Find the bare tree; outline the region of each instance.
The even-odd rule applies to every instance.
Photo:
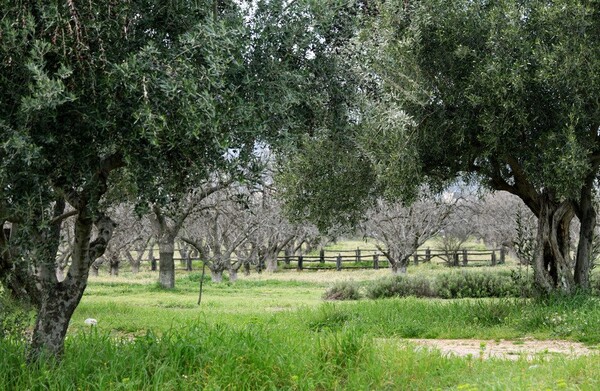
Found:
[[[215,180],[205,184],[198,188],[191,191],[180,199],[172,199],[164,205],[154,204],[152,206],[153,218],[152,219],[154,232],[159,249],[159,283],[163,288],[172,289],[175,285],[175,268],[174,261],[175,241],[187,218],[192,214],[210,207],[203,201],[212,194],[224,189],[231,184],[231,180],[226,179],[216,178]]]
[[[454,199],[454,204],[453,213],[450,214],[445,222],[444,228],[440,232],[439,238],[444,255],[443,258],[448,266],[459,266],[459,253],[467,241],[475,236],[478,228],[476,223],[477,211],[479,204],[476,198],[471,197],[467,198],[461,196]]]
[[[242,267],[244,268],[244,274],[249,276],[250,272],[252,266],[257,267],[259,262],[258,261],[258,248],[255,242],[248,240],[241,245],[237,248],[235,252],[236,256],[236,262],[232,264],[232,266],[230,269],[230,274],[233,273],[237,274],[238,270]]]
[[[258,223],[260,222],[259,227],[249,240],[253,242],[257,249],[259,272],[264,269],[268,272],[276,272],[278,268],[277,258],[280,252],[284,250],[295,238],[299,238],[301,235],[297,226],[293,226],[283,215],[280,203],[274,196],[276,190],[271,186],[263,185],[260,189],[252,194],[252,211]]]
[[[439,199],[428,199],[424,197],[409,206],[404,206],[399,203],[391,203],[380,199],[376,206],[367,213],[367,218],[362,227],[366,236],[376,239],[376,246],[384,255],[388,261],[394,274],[405,273],[411,256],[419,247],[446,227],[455,206],[455,202],[445,202]]]
[[[235,281],[237,277],[237,272],[243,262],[239,260],[233,261],[232,256],[236,251],[257,228],[256,219],[251,218],[245,203],[241,203],[235,198],[244,192],[239,189],[228,189],[212,196],[210,200],[212,206],[195,215],[195,219],[190,219],[184,230],[184,235],[181,239],[193,247],[199,252],[201,260],[208,266],[211,272],[211,277],[214,282],[221,282],[224,270],[229,272],[230,280]]]
[[[473,222],[476,227],[476,233],[479,238],[484,240],[487,245],[495,247],[502,246],[512,248],[515,241],[517,224],[516,219],[517,215],[520,215],[523,223],[532,222],[531,229],[537,230],[537,222],[535,217],[522,203],[518,197],[506,192],[494,192],[486,194],[479,199],[471,202],[474,211],[473,216]]]

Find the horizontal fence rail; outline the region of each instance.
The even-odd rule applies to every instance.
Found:
[[[367,250],[361,248],[354,250],[347,250],[333,251],[321,249],[318,255],[286,255],[277,257],[278,267],[285,269],[308,270],[335,270],[392,268],[383,252],[371,249]],[[409,264],[415,265],[432,262],[442,263],[451,267],[470,267],[493,266],[505,263],[507,248],[502,248],[484,250],[462,249],[455,251],[447,251],[435,249],[420,249],[411,255]],[[175,270],[185,270],[190,271],[202,261],[196,255],[185,258],[174,256],[173,260],[177,266]],[[159,257],[153,256],[149,259],[152,271],[158,271]],[[260,262],[251,266],[260,271],[265,269],[264,263]]]
[[[279,264],[286,269],[309,270],[332,270],[355,269],[377,269],[391,266],[385,256],[381,251],[358,249],[332,252],[321,250],[320,255],[293,255],[281,256],[277,258]],[[494,266],[504,263],[507,250],[503,248],[486,250],[470,250],[464,249],[456,251],[433,250],[429,249],[419,250],[412,254],[409,263],[415,264],[440,261],[449,266],[460,267]]]

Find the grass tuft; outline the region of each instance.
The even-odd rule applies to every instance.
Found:
[[[342,281],[334,284],[323,294],[322,298],[325,300],[359,300],[362,296],[359,290],[359,285],[352,281]]]

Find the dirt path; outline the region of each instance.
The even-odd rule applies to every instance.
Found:
[[[420,347],[431,350],[440,350],[442,354],[459,356],[464,357],[471,355],[473,357],[486,359],[493,358],[497,358],[515,360],[522,356],[526,356],[527,359],[548,355],[562,355],[574,357],[596,353],[599,351],[583,344],[569,341],[521,339],[512,341],[504,340],[497,341],[491,340],[459,339],[455,340],[437,339],[406,339],[401,341],[403,341],[415,344]]]

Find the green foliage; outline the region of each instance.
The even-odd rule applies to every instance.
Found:
[[[362,218],[362,214],[372,202],[370,198],[371,186],[374,179],[372,168],[368,160],[356,153],[353,146],[343,134],[335,137],[316,137],[308,138],[304,141],[301,153],[292,155],[283,163],[282,172],[278,175],[277,180],[282,186],[281,196],[284,201],[284,210],[293,221],[302,221],[307,220],[313,222],[319,229],[324,230],[339,223],[350,227]]]
[[[351,317],[351,315],[341,307],[330,304],[322,306],[316,311],[310,313],[307,319],[307,325],[310,330],[317,331],[321,331],[325,330],[332,331],[339,331],[347,324]]]
[[[366,296],[371,299],[391,297],[405,297],[409,296],[422,297],[435,297],[436,293],[433,289],[431,280],[429,278],[421,276],[411,276],[399,275],[394,277],[390,277],[371,283],[367,288]]]
[[[530,265],[533,264],[538,248],[533,228],[525,219],[520,211],[518,211],[515,218],[516,220],[516,238],[513,244],[514,248],[519,259],[522,264]]]
[[[582,218],[583,205],[590,201],[594,179],[600,167],[596,158],[600,153],[598,130],[600,114],[597,97],[600,93],[600,20],[598,8],[586,1],[520,2],[511,1],[463,0],[456,1],[434,0],[411,2],[396,0],[377,3],[377,18],[367,18],[359,32],[342,53],[352,71],[345,74],[348,84],[354,84],[358,93],[346,133],[328,129],[311,136],[318,143],[326,144],[322,140],[344,140],[335,144],[341,152],[328,153],[310,145],[305,148],[312,158],[296,157],[301,164],[289,164],[289,185],[284,186],[289,207],[300,216],[319,223],[320,227],[356,222],[357,218],[349,212],[372,204],[373,198],[384,197],[411,203],[424,184],[436,193],[448,187],[459,177],[498,190],[507,191],[521,198],[536,217],[546,210],[552,213],[562,204],[569,212],[563,216],[565,227],[574,218]],[[551,242],[559,235],[558,228],[549,228],[550,234],[539,237],[538,247],[545,252],[544,257],[558,273],[549,273],[536,263],[535,270],[540,289],[573,291],[575,285],[586,285],[588,269],[582,260],[589,259],[586,246],[579,246],[578,266],[557,264],[570,257],[567,250]],[[335,183],[346,184],[335,195],[316,190],[323,187],[336,188]],[[325,161],[332,161],[331,175],[324,173]],[[587,233],[589,219],[580,221]],[[368,175],[355,175],[359,169],[367,170]],[[581,242],[590,240],[583,234]]]
[[[454,273],[440,274],[436,280],[437,292],[440,297],[449,299],[453,298],[474,297],[472,298],[491,297],[519,297],[522,293],[520,288],[510,276],[503,275],[495,273],[483,273],[472,272],[468,273]]]
[[[326,291],[322,296],[324,300],[359,300],[362,296],[359,289],[359,285],[357,283],[350,281],[342,281],[334,284],[329,288]]]
[[[31,325],[32,319],[32,313],[31,309],[21,303],[17,302],[6,295],[5,292],[0,291],[0,339],[15,339],[20,340],[24,339],[24,335],[27,328]]]
[[[181,291],[176,293],[153,291],[152,282],[129,284],[132,290],[122,291],[128,284],[92,281],[70,329],[64,358],[60,363],[46,358],[34,366],[26,364],[25,343],[18,339],[0,339],[0,389],[122,389],[126,390],[155,389],[195,390],[200,389],[328,389],[337,390],[388,389],[506,389],[555,388],[567,384],[584,389],[598,389],[597,369],[600,364],[598,355],[574,358],[553,354],[541,354],[527,360],[485,360],[455,357],[417,347],[401,338],[479,338],[485,340],[531,338],[545,339],[562,338],[594,344],[600,343],[597,326],[600,321],[599,299],[581,294],[574,297],[553,296],[542,299],[470,299],[448,300],[401,298],[340,303],[321,303],[322,284],[294,281],[290,281],[248,280],[243,291],[232,285],[216,290],[208,283],[206,300],[201,308],[171,307],[175,303],[195,303],[197,284],[180,275],[178,283]],[[295,310],[270,312],[266,309],[290,300]],[[91,315],[99,319],[98,327],[73,327]],[[125,318],[130,328],[107,324],[111,318]],[[153,312],[138,324],[142,307],[151,308]],[[157,323],[169,317],[172,323]]]
[[[450,272],[448,273],[441,273],[432,278],[417,275],[413,276],[401,275],[374,282],[367,287],[367,297],[372,299],[390,297],[404,297],[408,296],[450,299],[460,298],[523,297],[529,297],[533,294],[532,281],[526,281],[522,275],[507,275],[502,273],[470,272]]]
[[[345,94],[352,88],[334,76],[342,67],[329,59],[354,26],[349,22],[359,6],[338,0],[324,2],[275,0],[248,3],[210,0],[159,3],[135,0],[124,2],[3,2],[0,29],[0,164],[0,225],[15,223],[9,242],[0,235],[0,280],[7,288],[37,302],[47,301],[52,304],[41,308],[67,308],[65,296],[49,294],[56,287],[76,298],[84,292],[90,264],[104,252],[111,233],[107,219],[97,238],[89,232],[113,205],[127,199],[138,203],[136,211],[143,211],[146,204],[171,205],[203,183],[214,181],[217,176],[239,181],[251,180],[259,168],[257,150],[280,149],[321,128],[346,129]],[[53,276],[63,214],[67,209],[76,216],[72,262],[63,284],[48,276]],[[63,336],[54,332],[55,346],[60,348]],[[38,327],[36,333],[47,333],[48,327]],[[65,309],[67,323],[73,309]],[[33,344],[50,339],[36,337]]]

